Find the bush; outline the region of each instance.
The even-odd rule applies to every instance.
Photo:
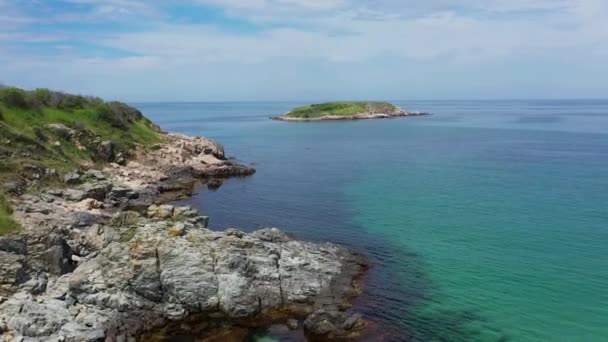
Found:
[[[50,90],[46,89],[35,89],[35,90],[31,92],[32,97],[34,98],[43,105],[49,106],[52,97],[52,93]]]
[[[143,114],[138,110],[123,103],[119,102],[110,102],[99,106],[98,113],[100,119],[109,123],[114,127],[122,129],[127,129],[130,125],[143,118]]]
[[[73,110],[86,108],[87,103],[87,99],[85,97],[78,95],[68,95],[64,94],[64,95],[60,102],[58,106],[59,109],[68,110]]]
[[[0,89],[0,100],[8,106],[11,107],[26,109],[30,108],[30,103],[28,100],[28,94],[26,91],[16,88],[10,87]]]

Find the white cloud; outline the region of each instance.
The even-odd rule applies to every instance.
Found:
[[[403,72],[417,73],[424,82],[437,82],[437,89],[453,81],[445,79],[459,73],[453,70],[467,70],[473,78],[494,77],[497,81],[533,77],[524,66],[536,63],[542,68],[544,64],[569,65],[570,61],[598,60],[608,55],[608,2],[601,0],[467,0],[399,1],[377,0],[362,1],[346,0],[195,0],[200,4],[223,6],[231,15],[255,22],[268,21],[279,25],[264,25],[259,31],[234,33],[217,25],[167,23],[160,14],[145,30],[86,36],[78,32],[37,35],[15,32],[0,32],[0,49],[3,53],[0,75],[11,75],[16,81],[26,73],[33,75],[30,82],[47,82],[53,85],[59,80],[89,85],[93,89],[103,83],[110,93],[115,90],[109,83],[130,88],[138,85],[143,88],[161,87],[150,82],[149,78],[161,78],[168,84],[186,84],[192,88],[208,82],[221,82],[210,78],[234,74],[235,69],[241,73],[233,77],[245,83],[264,78],[264,69],[270,78],[280,69],[282,74],[275,76],[287,84],[297,78],[309,79],[313,73],[305,68],[314,69],[320,79],[329,84],[345,77],[339,70],[347,70],[355,65],[373,78],[376,71],[390,84],[399,84]],[[131,52],[135,57],[105,58],[83,58],[76,49],[57,47],[57,58],[38,57],[8,46],[9,42],[54,41],[68,41],[76,37],[92,44]],[[163,1],[113,0],[69,0],[94,5],[95,11],[91,15],[95,20],[128,19],[134,13],[162,14]],[[377,63],[390,59],[393,70]],[[433,79],[423,78],[424,74],[432,75]]]

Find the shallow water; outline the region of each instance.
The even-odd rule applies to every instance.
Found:
[[[212,137],[224,143],[228,154],[246,163],[254,163],[259,173],[249,178],[230,180],[216,193],[203,189],[189,202],[211,217],[211,229],[237,227],[249,231],[261,226],[277,226],[305,239],[340,242],[369,254],[373,264],[364,293],[358,304],[367,317],[381,325],[386,340],[441,341],[608,341],[608,101],[430,101],[422,102],[394,102],[406,108],[434,112],[434,116],[351,122],[290,123],[267,120],[268,116],[280,114],[301,103],[218,103],[140,104],[136,105],[167,130]]]

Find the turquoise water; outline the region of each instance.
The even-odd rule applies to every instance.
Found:
[[[244,103],[142,104],[138,107],[168,130],[209,136],[223,142],[228,152],[246,163],[254,163],[259,172],[251,178],[230,180],[217,192],[202,190],[189,202],[211,216],[213,230],[234,226],[250,231],[260,226],[278,226],[304,239],[337,241],[367,253],[374,265],[367,279],[365,293],[356,305],[368,318],[379,325],[383,340],[428,341],[608,341],[608,101],[428,101],[397,104],[414,109],[434,112],[435,116],[358,122],[288,123],[267,120],[268,116],[281,113],[300,103]]]

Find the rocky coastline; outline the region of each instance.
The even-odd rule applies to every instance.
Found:
[[[351,120],[384,119],[402,117],[422,116],[429,115],[431,113],[421,112],[412,112],[399,109],[393,112],[380,113],[374,112],[365,112],[352,115],[328,115],[317,117],[311,117],[307,118],[303,117],[296,117],[290,116],[286,113],[280,116],[271,117],[272,120],[292,122],[307,122],[326,121]]]
[[[101,168],[90,165],[61,176],[51,170],[33,167],[27,172],[32,179],[54,178],[56,186],[29,191],[27,179],[7,185],[15,219],[23,227],[22,231],[0,237],[0,341],[131,341],[161,339],[157,334],[188,326],[203,338],[221,338],[237,327],[256,327],[279,323],[294,329],[303,329],[306,335],[317,340],[348,339],[357,335],[366,324],[360,315],[352,311],[349,301],[360,293],[359,279],[368,267],[364,257],[343,247],[329,243],[319,244],[296,240],[275,228],[267,228],[248,234],[234,228],[219,232],[207,229],[209,219],[190,207],[176,207],[166,203],[190,195],[197,185],[219,188],[225,178],[248,176],[256,171],[252,168],[227,160],[221,145],[209,139],[162,133],[163,142],[146,149],[136,149]]]

